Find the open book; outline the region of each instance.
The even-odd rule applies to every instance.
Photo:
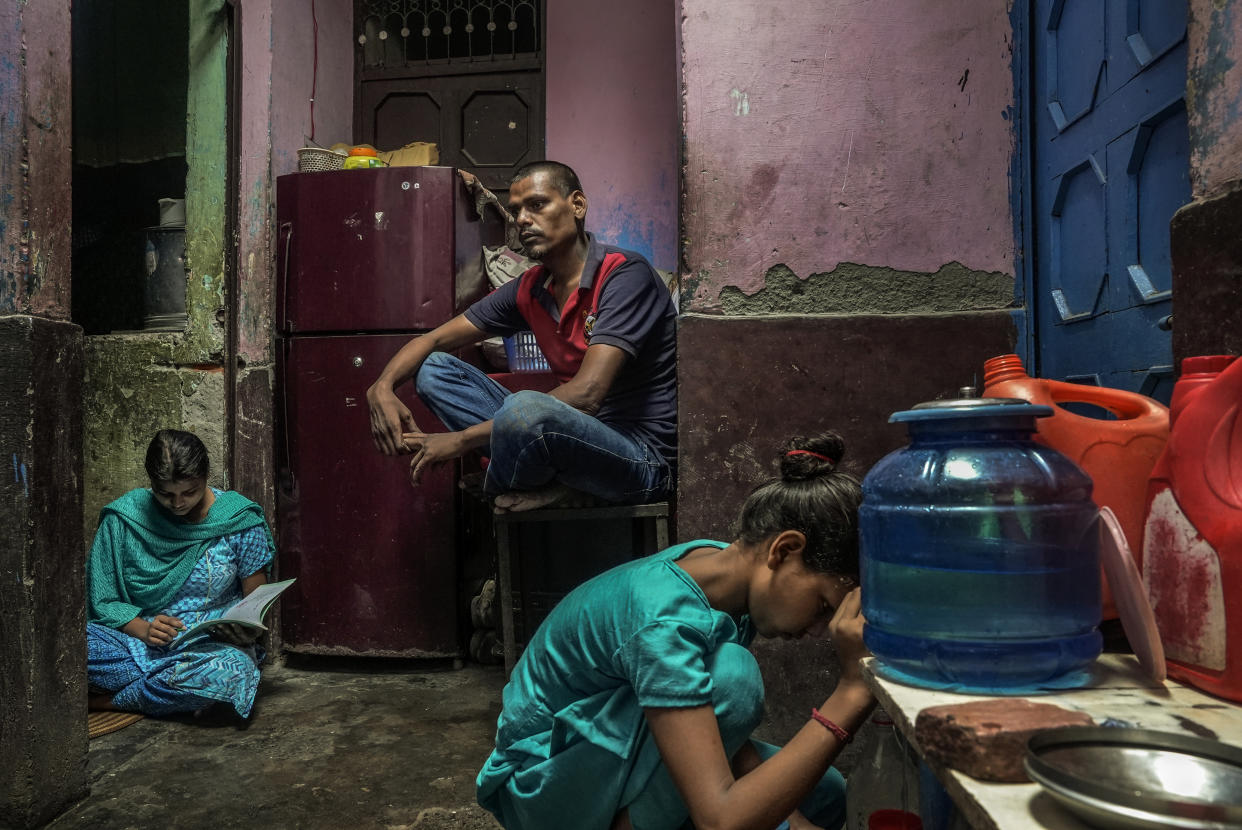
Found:
[[[211,628],[223,623],[230,623],[267,630],[262,620],[281,593],[293,583],[296,579],[289,579],[284,581],[262,585],[227,610],[221,617],[203,621],[187,628],[178,635],[175,642],[184,642],[190,637],[209,632]]]

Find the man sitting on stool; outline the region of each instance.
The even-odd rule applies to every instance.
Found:
[[[675,308],[662,281],[643,256],[597,242],[584,228],[588,202],[574,171],[564,164],[542,160],[521,167],[510,182],[509,205],[527,255],[539,263],[428,334],[413,338],[391,359],[367,393],[373,440],[384,455],[412,453],[411,480],[416,485],[426,466],[445,462],[478,448],[490,458],[483,486],[499,512],[530,510],[559,503],[578,490],[609,502],[634,504],[663,500],[672,486],[676,449]],[[510,393],[478,369],[446,354],[491,336],[507,336],[529,329],[561,384],[549,393],[526,391]],[[452,432],[423,433],[393,389],[412,376],[420,398]]]

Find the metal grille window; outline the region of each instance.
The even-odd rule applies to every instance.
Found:
[[[357,40],[364,68],[394,68],[424,63],[515,58],[540,52],[540,0],[357,0],[356,10]]]

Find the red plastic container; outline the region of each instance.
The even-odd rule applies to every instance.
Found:
[[[1242,361],[1225,355],[1184,359],[1183,373],[1173,391],[1173,426],[1167,448],[1158,461],[1149,482],[1144,547],[1144,579],[1165,650],[1169,675],[1210,693],[1235,701],[1242,701]]]
[[[1117,518],[1132,551],[1141,551],[1148,479],[1169,437],[1169,410],[1160,403],[1145,396],[1123,390],[1029,377],[1016,354],[994,357],[985,362],[983,397],[1018,398],[1055,408],[1053,417],[1039,419],[1036,440],[1061,452],[1081,467],[1093,479],[1093,499],[1098,506],[1109,506]],[[1077,401],[1104,408],[1115,415],[1117,420],[1105,420],[1078,415],[1057,405]],[[1106,578],[1102,575],[1102,619],[1114,619],[1119,616]]]

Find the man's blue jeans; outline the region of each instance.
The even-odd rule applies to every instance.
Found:
[[[535,490],[556,482],[613,503],[647,503],[665,498],[671,473],[667,461],[643,442],[547,394],[533,391],[510,392],[478,369],[444,352],[433,352],[424,362],[415,380],[417,395],[450,430],[459,431],[488,420],[493,421],[488,467],[484,487],[488,494]]]

